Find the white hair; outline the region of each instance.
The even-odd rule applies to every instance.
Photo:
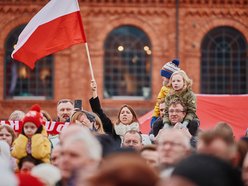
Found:
[[[186,147],[188,149],[192,148],[191,147],[190,142],[190,138],[187,136],[181,131],[179,130],[181,129],[169,128],[163,128],[165,129],[161,129],[159,132],[158,137],[157,135],[156,139],[159,144],[165,137],[166,139],[166,137],[168,133],[172,133],[175,134],[175,137],[180,137],[182,140],[182,145]]]
[[[4,140],[0,140],[0,156],[4,158],[6,161],[10,161],[11,156],[10,153],[10,148],[9,144],[5,141]]]
[[[85,145],[89,155],[89,157],[93,159],[94,160],[100,161],[102,157],[102,148],[100,143],[96,138],[89,130],[88,128],[79,128],[81,129],[72,136],[68,137],[64,143],[71,144],[74,142],[78,141],[83,142],[84,146]]]
[[[0,181],[1,179],[0,184],[0,186],[15,186],[19,185],[18,182],[18,181],[15,175],[12,171],[11,169],[10,162],[5,160],[1,155],[0,158]]]
[[[48,186],[54,186],[61,178],[60,170],[56,167],[50,164],[45,163],[35,166],[31,171],[31,175],[32,175],[40,179],[45,181],[45,183],[48,183]]]
[[[19,121],[23,119],[25,115],[25,113],[24,112],[19,110],[16,110],[12,112],[9,117],[9,120],[14,120]]]

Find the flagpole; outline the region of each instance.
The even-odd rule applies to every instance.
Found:
[[[80,13],[79,11],[78,17],[80,21],[80,25],[81,29],[82,37],[84,40],[86,50],[89,66],[91,75],[91,79],[94,80],[95,80],[94,76],[93,67],[92,69],[92,64],[89,51],[88,44],[86,40],[86,36],[84,30],[82,18]],[[80,10],[79,6],[78,1],[76,1],[79,9]]]
[[[94,80],[95,80],[93,70],[90,56],[89,51],[88,45],[86,41],[85,43],[86,51],[88,59],[89,67],[90,67],[91,79]]]

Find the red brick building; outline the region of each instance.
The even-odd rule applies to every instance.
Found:
[[[220,94],[243,94],[248,93],[248,8],[248,0],[80,0],[79,2],[94,71],[95,78],[98,84],[98,93],[103,106],[110,114],[115,115],[122,104],[127,103],[134,107],[139,115],[153,108],[156,97],[161,87],[160,70],[164,63],[176,57],[180,59],[180,66],[193,80],[193,89],[195,93]],[[10,113],[16,109],[27,111],[31,104],[38,103],[55,118],[56,103],[60,98],[82,99],[84,108],[89,109],[88,100],[91,96],[90,83],[91,78],[84,45],[77,45],[48,57],[42,62],[38,62],[36,68],[32,72],[21,63],[11,62],[10,55],[19,34],[25,25],[48,1],[44,0],[0,0],[0,106],[1,118],[7,118]]]

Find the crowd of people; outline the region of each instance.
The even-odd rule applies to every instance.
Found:
[[[163,85],[159,93],[151,122],[151,130],[149,134],[141,134],[140,125],[134,108],[128,105],[121,105],[115,121],[106,114],[101,106],[97,91],[96,81],[92,80],[90,85],[92,96],[89,101],[92,111],[75,108],[73,100],[63,99],[57,102],[57,122],[67,122],[71,123],[58,134],[49,133],[44,123],[52,120],[51,116],[37,104],[33,105],[27,113],[17,110],[10,114],[9,121],[21,121],[20,129],[18,133],[9,125],[0,125],[0,186],[105,186],[248,186],[248,135],[244,132],[244,136],[240,139],[235,138],[231,126],[227,123],[222,122],[216,123],[215,127],[208,130],[201,130],[200,121],[196,114],[197,105],[195,95],[191,89],[192,81],[184,71],[179,68],[180,60],[174,59],[163,66],[161,70]]]

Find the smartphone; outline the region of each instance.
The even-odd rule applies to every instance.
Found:
[[[82,100],[78,100],[80,99],[74,101],[74,109],[80,111],[82,110]]]

